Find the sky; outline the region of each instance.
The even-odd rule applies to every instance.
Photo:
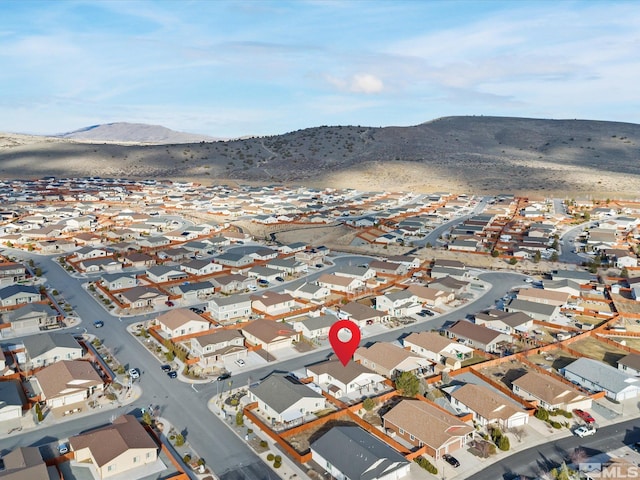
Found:
[[[272,135],[320,125],[409,126],[452,115],[490,115],[541,118],[573,118],[640,123],[640,4],[636,1],[542,1],[312,0],[282,1],[258,0],[58,1],[0,0],[0,132],[55,134],[97,124],[123,121],[163,125],[176,130],[229,138],[251,135]]]

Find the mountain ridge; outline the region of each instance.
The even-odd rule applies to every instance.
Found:
[[[0,177],[86,175],[189,179],[204,182],[212,181],[298,184],[335,187],[364,187],[369,190],[403,190],[430,191],[446,189],[456,191],[534,193],[538,195],[557,193],[631,195],[640,190],[640,124],[591,120],[561,120],[482,116],[456,116],[441,118],[408,127],[323,126],[303,129],[279,135],[189,144],[162,145],[81,143],[68,139],[7,140],[0,135]]]
[[[123,122],[112,122],[110,123],[92,125],[68,132],[52,135],[52,137],[64,138],[81,141],[107,141],[117,143],[174,144],[177,143],[196,143],[202,141],[215,141],[220,139],[210,136],[172,130],[164,126],[139,123]]]

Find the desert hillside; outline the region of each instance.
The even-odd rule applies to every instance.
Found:
[[[202,182],[284,183],[317,186],[351,187],[372,190],[407,189],[418,191],[442,190],[488,192],[504,191],[542,195],[614,195],[635,196],[640,189],[640,125],[614,122],[575,120],[553,120],[495,117],[446,117],[415,126],[375,128],[355,126],[325,126],[301,130],[276,136],[187,144],[145,145],[79,142],[68,139],[34,137],[0,134],[0,176],[6,178],[20,177],[96,175],[196,180]]]
[[[143,143],[158,144],[183,143],[195,143],[203,141],[214,141],[218,139],[209,136],[175,131],[162,126],[136,123],[119,122],[106,124],[90,126],[75,131],[57,135],[57,137],[75,140],[93,142]]]

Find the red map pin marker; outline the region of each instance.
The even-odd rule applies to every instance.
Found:
[[[343,365],[345,367],[353,355],[359,344],[361,337],[361,333],[359,327],[354,322],[347,320],[339,320],[332,325],[329,332],[329,338],[332,348]],[[343,329],[350,331],[351,337],[348,341],[344,341],[339,338],[338,333]]]

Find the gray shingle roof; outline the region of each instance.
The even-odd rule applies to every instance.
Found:
[[[340,471],[348,478],[356,480],[373,480],[380,478],[406,466],[409,462],[395,450],[361,428],[356,426],[337,426],[330,430],[317,440],[311,444],[312,451],[316,452]]]
[[[324,397],[310,388],[292,379],[280,375],[272,374],[258,385],[249,389],[252,393],[275,411],[281,413],[303,398],[316,398],[321,399]]]
[[[562,373],[568,372],[585,379],[597,385],[604,390],[616,393],[621,391],[630,386],[640,387],[639,380],[635,377],[630,376],[611,366],[595,360],[587,358],[579,358],[564,368]]]
[[[68,348],[82,349],[82,348],[76,339],[70,334],[61,334],[42,333],[35,335],[23,338],[23,344],[30,357],[33,358],[37,357],[57,347]]]

